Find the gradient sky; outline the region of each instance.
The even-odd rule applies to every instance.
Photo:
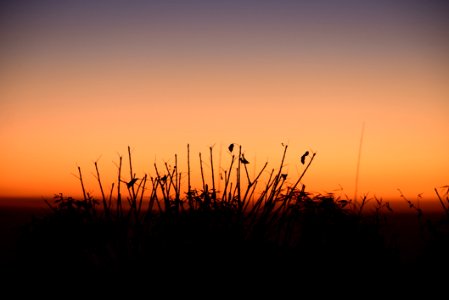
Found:
[[[449,32],[449,6],[446,1],[62,1],[39,1],[1,1],[0,13],[0,196],[48,196],[61,192],[73,195],[80,194],[79,181],[72,175],[78,165],[83,168],[88,190],[98,197],[99,191],[95,183],[93,162],[98,159],[107,187],[115,177],[118,154],[127,155],[127,145],[132,146],[138,176],[145,172],[154,176],[153,163],[174,162],[173,155],[178,152],[181,171],[185,171],[186,144],[191,143],[192,160],[196,163],[199,150],[207,155],[209,146],[214,145],[217,164],[221,150],[223,167],[229,158],[226,148],[232,142],[241,144],[252,168],[259,169],[267,159],[272,167],[276,167],[283,150],[281,143],[289,144],[286,169],[292,181],[302,171],[298,158],[306,150],[317,151],[317,157],[304,181],[310,192],[329,192],[341,187],[353,197],[359,142],[363,122],[365,126],[360,168],[359,192],[389,198],[398,196],[397,187],[412,198],[420,192],[425,197],[433,197],[433,188],[449,184]],[[193,176],[199,177],[199,170],[193,169]]]

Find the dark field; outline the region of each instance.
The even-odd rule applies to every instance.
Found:
[[[30,207],[23,207],[15,206],[10,204],[6,205],[3,202],[0,206],[0,263],[2,267],[12,264],[16,259],[17,242],[25,227],[32,222],[33,217],[42,217],[48,214],[48,209],[43,206],[45,205]]]
[[[443,270],[448,267],[447,223],[444,214],[435,212],[420,217],[413,211],[387,214],[383,216],[381,222],[377,224],[370,213],[365,213],[363,222],[346,225],[332,223],[329,227],[314,223],[321,228],[312,228],[310,234],[323,236],[319,239],[305,233],[300,237],[302,245],[285,245],[265,236],[260,238],[252,237],[248,240],[242,237],[242,227],[226,223],[239,221],[233,216],[218,214],[214,216],[212,212],[187,214],[174,221],[160,217],[142,232],[124,232],[122,226],[97,220],[93,223],[80,225],[77,220],[75,225],[54,217],[56,213],[43,206],[23,207],[6,206],[0,207],[0,260],[2,268],[15,274],[23,272],[32,276],[38,276],[42,268],[61,273],[73,273],[101,274],[105,271],[114,273],[147,272],[186,274],[190,270],[211,274],[239,270],[235,276],[252,276],[272,272],[324,272],[335,277],[338,272],[350,270],[359,274],[384,272],[389,275],[401,276],[405,274],[417,276],[437,270]],[[136,224],[121,225],[135,229]],[[349,234],[339,232],[345,227]],[[220,223],[210,219],[217,217]],[[125,243],[137,243],[134,247]]]
[[[449,264],[449,190],[445,187],[436,192],[438,199],[431,204],[418,198],[416,204],[401,194],[402,200],[390,202],[375,197],[352,200],[331,193],[325,195],[308,193],[301,181],[316,154],[307,157],[307,151],[300,160],[305,168],[294,184],[286,183],[287,174],[283,173],[283,159],[278,171],[272,170],[263,187],[256,192],[257,183],[266,165],[254,179],[250,177],[246,166],[248,162],[239,150],[238,156],[232,155],[230,167],[225,171],[223,191],[216,192],[213,171],[210,187],[204,178],[201,156],[200,163],[203,184],[201,189],[191,188],[189,166],[187,191],[181,188],[181,176],[176,165],[172,167],[165,165],[166,169],[163,173],[155,167],[156,177],[142,176],[138,178],[132,171],[131,153],[128,147],[130,177],[125,181],[121,175],[122,157],[118,166],[117,188],[112,187],[109,194],[104,193],[97,164],[95,163],[101,196],[98,200],[85,192],[80,168],[79,177],[84,197],[77,199],[58,194],[51,200],[28,201],[26,206],[18,207],[16,201],[3,201],[0,210],[1,267],[12,278],[42,279],[43,274],[48,274],[53,279],[64,280],[73,276],[94,282],[106,279],[108,284],[125,280],[143,279],[150,285],[166,284],[176,286],[182,283],[189,287],[206,286],[234,288],[251,281],[260,286],[307,286],[306,282],[327,282],[357,285],[375,284],[377,290],[391,282],[421,282],[433,278],[445,278]],[[232,143],[228,151],[234,151]]]

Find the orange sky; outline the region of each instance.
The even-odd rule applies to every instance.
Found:
[[[173,162],[173,154],[178,153],[182,170],[186,171],[186,144],[190,142],[192,159],[196,165],[199,150],[207,157],[209,146],[214,145],[217,166],[221,147],[223,165],[229,158],[226,148],[229,143],[240,143],[252,167],[260,168],[267,159],[273,169],[277,167],[282,151],[281,142],[289,145],[286,170],[293,179],[302,170],[298,158],[307,149],[319,153],[304,181],[310,191],[327,192],[343,187],[345,193],[353,196],[360,133],[364,121],[365,133],[361,156],[359,192],[389,198],[398,196],[397,187],[413,199],[420,192],[425,197],[434,197],[432,188],[449,184],[449,138],[449,67],[446,25],[437,8],[423,9],[416,4],[407,10],[384,3],[366,8],[349,4],[335,11],[321,7],[289,7],[286,1],[259,7],[240,3],[207,5],[198,0],[193,9],[184,5],[140,7],[114,5],[108,11],[100,6],[90,11],[82,0],[74,13],[71,7],[26,5],[20,9],[13,4],[7,7],[1,37],[3,48],[0,59],[0,196],[50,196],[55,193],[80,195],[78,180],[70,173],[76,173],[78,164],[83,168],[88,190],[97,196],[100,192],[95,184],[93,161],[98,160],[108,187],[115,177],[118,154],[127,155],[127,145],[132,146],[137,176],[147,173],[154,176],[153,163]],[[193,176],[199,179],[199,169],[193,169]]]

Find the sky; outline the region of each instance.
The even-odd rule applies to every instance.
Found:
[[[362,131],[358,193],[390,199],[399,197],[398,188],[412,199],[422,192],[423,198],[435,198],[433,188],[449,184],[449,117],[449,23],[449,5],[444,1],[212,1],[44,1],[1,1],[0,10],[0,197],[50,197],[54,194],[81,195],[76,166],[82,167],[87,189],[95,196],[100,196],[94,175],[94,161],[98,162],[105,186],[109,186],[116,177],[118,157],[127,155],[127,146],[131,146],[135,173],[141,177],[145,173],[155,177],[153,165],[174,164],[174,154],[178,155],[180,171],[186,172],[187,143],[190,147],[194,184],[199,184],[198,152],[208,159],[209,147],[213,147],[215,168],[218,174],[226,167],[231,155],[226,148],[231,142],[241,146],[253,175],[268,161],[269,169],[278,167],[284,145],[289,144],[284,172],[289,173],[288,181],[293,183],[304,168],[298,159],[305,151],[318,152],[303,182],[311,192],[324,193],[339,190],[353,198]],[[210,164],[205,163],[206,176],[210,178]]]

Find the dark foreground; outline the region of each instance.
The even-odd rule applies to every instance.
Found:
[[[136,219],[130,215],[106,218],[87,214],[83,210],[30,208],[0,207],[0,240],[1,268],[14,277],[39,278],[44,274],[58,274],[57,277],[69,275],[116,278],[121,277],[143,276],[156,280],[169,280],[182,279],[198,284],[224,277],[236,282],[251,280],[287,280],[305,278],[335,278],[353,276],[355,280],[380,276],[385,280],[426,277],[439,274],[449,267],[449,237],[447,229],[447,220],[443,214],[433,214],[418,216],[415,212],[355,215],[335,206],[324,207],[324,202],[314,202],[313,206],[286,222],[263,220],[261,216],[253,217],[259,221],[250,222],[232,209],[199,210],[174,214],[159,214],[149,215]]]

